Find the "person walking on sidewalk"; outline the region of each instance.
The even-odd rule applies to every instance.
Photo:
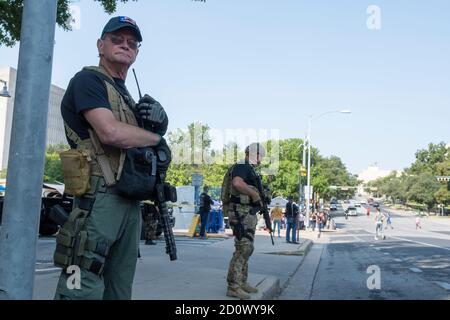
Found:
[[[318,233],[317,237],[320,238],[322,227],[323,229],[323,223],[325,219],[324,214],[324,212],[320,212],[316,217],[316,225],[318,229]]]
[[[281,221],[283,217],[283,212],[280,206],[279,207],[279,203],[277,203],[275,207],[271,210],[271,219],[273,222],[273,230],[275,231],[277,228],[278,225],[278,238],[280,238],[281,237],[280,232],[281,225]]]
[[[377,240],[379,239],[379,235],[381,235],[381,239],[384,240],[385,238],[383,230],[384,230],[383,225],[385,216],[384,215],[381,211],[379,207],[377,207],[376,210],[375,220],[376,224],[376,231],[375,240]]]
[[[305,216],[302,211],[301,213],[300,211],[299,216],[299,225],[298,229],[300,230],[304,230],[305,228]]]
[[[286,205],[285,215],[287,220],[286,241],[286,242],[295,244],[299,244],[296,240],[297,217],[299,213],[299,209],[297,205],[293,202],[293,197],[289,195],[288,199],[288,203]],[[290,241],[291,237],[291,232],[292,234],[292,242]]]
[[[230,262],[228,271],[227,280],[228,286],[226,296],[235,297],[241,299],[250,299],[249,293],[256,293],[257,289],[248,283],[248,261],[254,250],[254,241],[257,222],[257,214],[264,206],[263,200],[267,204],[266,199],[260,198],[264,191],[257,188],[262,186],[260,182],[261,177],[256,173],[255,168],[260,165],[262,160],[265,155],[265,148],[259,143],[253,143],[245,149],[245,161],[241,161],[231,167],[225,175],[222,186],[222,192],[221,199],[224,205],[224,210],[228,211],[229,222],[235,237],[235,251]],[[269,220],[269,225],[265,225],[269,232],[272,232],[272,227]]]
[[[205,185],[203,189],[203,193],[201,193],[200,198],[200,203],[199,212],[201,220],[200,237],[202,239],[206,239],[206,226],[208,222],[209,212],[210,214],[211,207],[214,203],[210,196],[208,195],[209,187]]]

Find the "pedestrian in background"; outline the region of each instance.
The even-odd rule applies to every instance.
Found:
[[[418,228],[422,229],[421,224],[421,220],[419,216],[418,217],[417,216],[415,221],[416,227],[416,231]]]
[[[386,219],[386,224],[385,228],[386,230],[389,226],[392,230],[393,228],[391,218],[391,217],[390,213],[386,211],[385,213]]]
[[[299,215],[299,230],[304,230],[305,228],[305,216],[302,211]]]
[[[209,187],[205,185],[203,189],[203,193],[201,193],[200,198],[200,203],[199,212],[201,220],[200,237],[202,239],[206,239],[206,226],[208,222],[209,212],[210,214],[211,207],[214,203],[210,196],[208,195]]]
[[[323,228],[323,225],[325,220],[325,216],[323,211],[318,214],[317,213],[316,220],[316,225],[318,229],[318,238],[320,238],[321,232]]]
[[[156,240],[157,236],[156,237],[159,216],[159,212],[158,207],[151,203],[146,201],[141,204],[141,212],[143,220],[144,229],[145,245],[155,245],[157,244],[152,240]]]
[[[279,203],[277,203],[275,207],[271,210],[271,219],[273,222],[273,231],[275,231],[277,226],[278,226],[278,235],[279,239],[281,237],[280,232],[281,225],[281,221],[283,217],[283,213],[282,209],[279,205]]]
[[[383,229],[384,218],[385,218],[382,212],[380,210],[378,206],[376,209],[375,223],[376,221],[376,231],[375,240],[377,240],[379,239],[379,235],[381,235],[381,239],[384,240],[385,238],[383,230],[384,228]]]
[[[290,196],[288,198],[288,202],[286,206],[285,216],[287,220],[286,241],[286,242],[290,243],[299,244],[296,240],[297,217],[298,213],[299,215],[299,210],[297,205],[293,202],[293,198],[294,197]],[[290,241],[291,237],[291,231],[292,233],[292,242]]]

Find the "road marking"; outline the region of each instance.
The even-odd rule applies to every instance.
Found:
[[[439,248],[450,251],[450,248],[434,245],[418,241],[411,240],[403,238],[397,237],[392,237],[392,238],[414,243],[421,244],[427,246],[438,248]]]
[[[450,284],[445,282],[434,281],[436,282],[435,283],[446,290],[450,290]]]
[[[410,270],[416,273],[422,273],[422,270],[418,268],[409,268]]]
[[[54,271],[59,271],[62,269],[60,268],[46,268],[44,269],[36,269],[35,271],[36,273],[40,273]]]

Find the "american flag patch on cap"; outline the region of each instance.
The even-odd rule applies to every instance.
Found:
[[[124,16],[120,16],[119,19],[120,22],[123,22],[128,23],[134,25],[136,25],[136,22],[132,19],[128,17]]]

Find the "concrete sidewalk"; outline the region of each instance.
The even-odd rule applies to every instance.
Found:
[[[226,234],[213,234],[206,240],[191,238],[181,235],[187,230],[176,230],[176,237],[178,260],[171,262],[165,252],[165,243],[162,236],[155,246],[146,246],[141,242],[141,257],[138,261],[133,289],[133,300],[235,300],[226,296],[227,285],[226,281],[228,266],[234,250],[234,241],[228,229]],[[281,238],[274,237],[275,246],[272,246],[268,233],[264,231],[256,231],[255,250],[249,262],[249,283],[259,289],[259,293],[251,295],[253,300],[272,299],[278,296],[282,288],[284,288],[295,273],[312,245],[312,241],[306,238],[314,236],[309,232],[301,231],[298,245],[286,243],[283,232]],[[59,276],[58,271],[53,273],[36,275],[34,294],[34,299],[52,299]]]

